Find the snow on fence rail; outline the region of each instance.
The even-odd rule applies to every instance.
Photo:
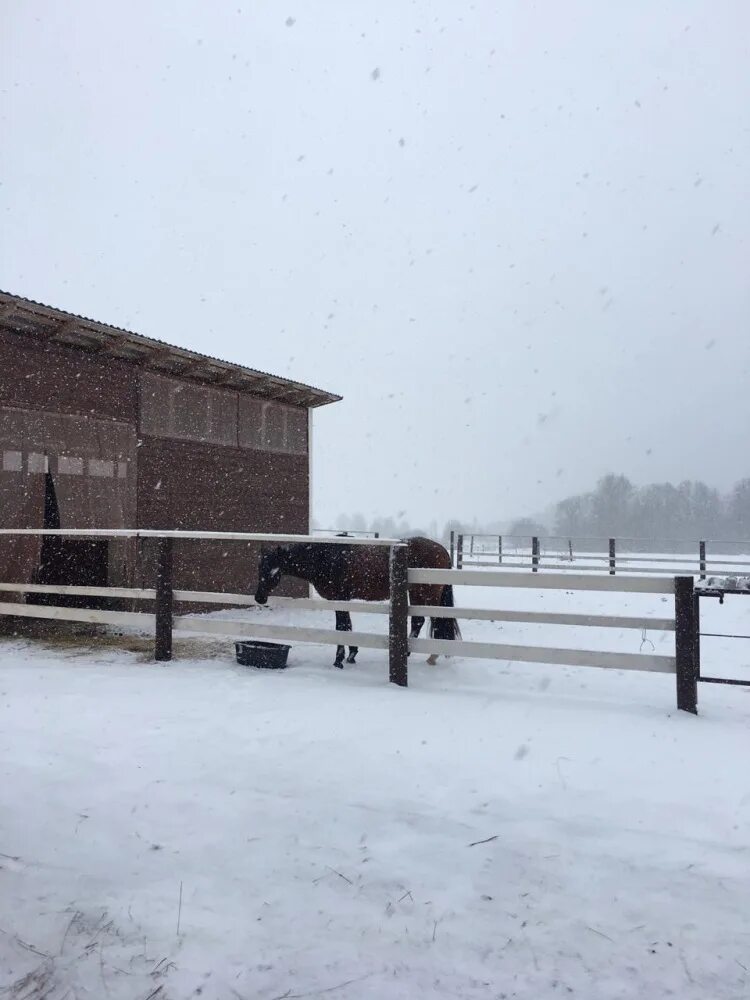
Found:
[[[547,663],[676,673],[678,709],[697,712],[697,665],[699,659],[696,599],[692,577],[594,576],[567,573],[521,574],[511,571],[478,571],[407,568],[407,545],[393,539],[318,538],[307,536],[237,533],[140,530],[0,529],[1,534],[57,534],[97,537],[135,537],[155,539],[158,551],[155,588],[92,587],[0,582],[0,592],[100,597],[154,602],[154,613],[0,602],[0,615],[131,626],[155,631],[155,660],[171,660],[173,632],[201,632],[235,636],[248,632],[259,638],[339,645],[343,642],[365,648],[389,650],[389,681],[407,686],[407,659],[410,652]],[[388,635],[293,626],[210,620],[189,615],[174,616],[174,602],[256,607],[254,599],[246,594],[181,590],[173,586],[172,561],[174,540],[208,539],[220,540],[328,543],[381,545],[390,547],[390,599],[388,604],[275,597],[269,600],[270,606],[310,610],[337,610],[390,616]],[[625,653],[453,640],[408,638],[408,615],[618,628],[654,628],[675,633],[675,656]],[[409,606],[408,587],[415,583],[507,589],[564,590],[674,595],[674,618],[492,610],[461,607]]]

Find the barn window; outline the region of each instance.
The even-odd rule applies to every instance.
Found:
[[[306,409],[287,407],[286,442],[288,451],[295,454],[306,454],[308,449],[308,413]]]
[[[3,454],[2,465],[3,471],[15,472],[19,472],[23,470],[22,453],[19,451],[4,451]]]
[[[49,471],[49,466],[48,457],[41,453],[35,453],[33,452],[28,454],[27,465],[28,472],[32,474],[43,474]]]
[[[237,447],[237,395],[233,392],[193,383],[180,381],[151,373],[144,372],[141,377],[141,428],[144,434],[167,438],[205,442]]]
[[[89,473],[91,476],[112,478],[114,475],[114,462],[109,460],[89,459]]]
[[[264,403],[263,448],[269,451],[285,451],[286,414],[284,408],[273,403]]]
[[[247,396],[240,396],[239,405],[239,444],[241,448],[259,450],[263,448],[263,411],[264,403],[259,399]]]
[[[307,410],[270,401],[264,401],[251,397],[241,396],[239,411],[239,442],[241,447],[250,449],[303,455],[307,454],[307,435],[308,417]]]
[[[58,473],[66,475],[82,475],[84,471],[84,462],[83,458],[74,456],[60,455],[58,458]]]

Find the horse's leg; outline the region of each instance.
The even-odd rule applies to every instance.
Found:
[[[410,633],[410,638],[414,639],[418,638],[425,621],[425,618],[420,616],[413,616],[411,620],[412,625]]]
[[[349,646],[349,653],[346,662],[353,665],[356,661],[356,657],[359,651],[359,648],[355,646]],[[352,624],[349,612],[340,612],[344,623],[343,628],[346,631],[352,631]]]
[[[336,631],[351,631],[351,620],[348,612],[344,612],[336,611]],[[343,664],[346,650],[344,645],[338,645],[336,651],[334,666],[343,669]]]

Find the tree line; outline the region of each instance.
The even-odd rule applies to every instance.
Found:
[[[715,539],[735,542],[750,540],[750,479],[742,479],[724,494],[700,481],[687,480],[675,485],[671,483],[655,483],[636,488],[626,476],[611,474],[602,478],[593,491],[570,497],[559,502],[555,507],[554,533],[566,537],[607,536],[661,540],[676,540]]]
[[[440,525],[435,519],[422,525],[412,526],[402,516],[367,519],[360,513],[340,516],[334,526],[337,530],[378,533],[383,537],[403,538],[423,534],[447,542],[451,533],[502,535],[523,538],[553,536],[581,540],[611,537],[663,541],[710,539],[732,542],[750,542],[750,478],[741,479],[726,494],[700,481],[687,480],[677,484],[659,482],[637,487],[624,475],[611,474],[601,478],[593,490],[563,499],[543,518],[522,517],[511,521],[484,522],[454,519]]]

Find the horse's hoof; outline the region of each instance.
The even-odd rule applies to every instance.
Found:
[[[351,655],[347,657],[346,662],[349,664],[356,664],[356,657]]]
[[[343,661],[335,661],[333,665],[335,667],[339,669],[343,669],[344,663],[343,665]]]
[[[428,665],[432,666],[436,665],[437,661],[437,655],[433,654],[428,657],[427,662]]]

